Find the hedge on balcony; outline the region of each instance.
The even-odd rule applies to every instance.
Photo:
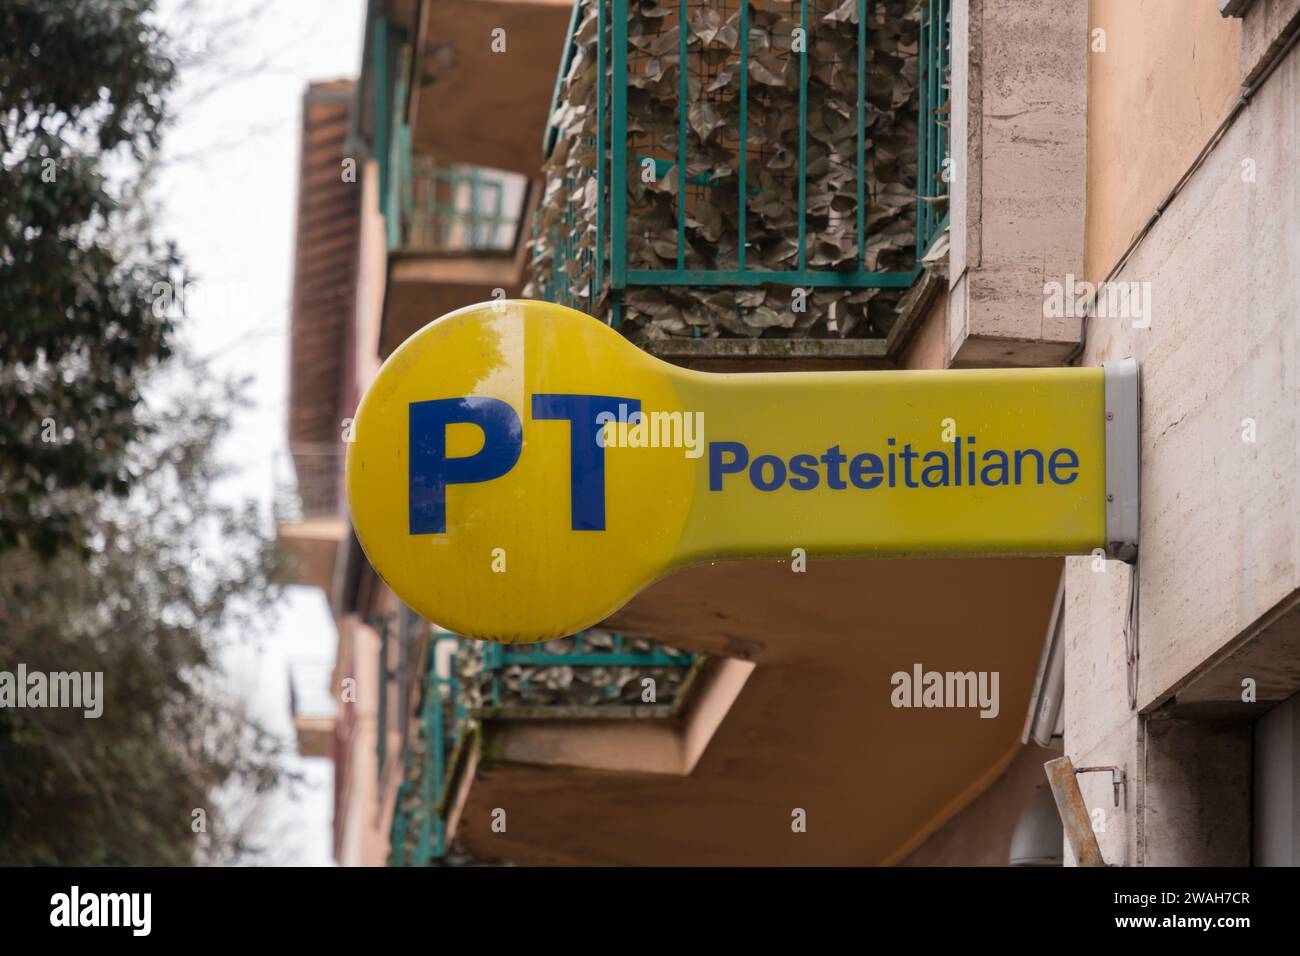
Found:
[[[865,111],[865,249],[859,251],[856,227],[858,0],[810,0],[808,7],[804,250],[807,270],[904,272],[915,262],[919,0],[868,0]],[[685,269],[736,270],[739,238],[740,8],[733,3],[691,1],[688,6]],[[533,233],[529,294],[569,300],[600,315],[610,309],[609,268],[602,262],[601,286],[595,287],[597,207],[597,8],[594,0],[584,0],[569,63],[551,120],[560,134],[545,166],[546,192]],[[791,50],[802,11],[798,1],[751,4],[748,11],[746,269],[775,272],[794,270],[799,251],[801,55]],[[669,0],[628,0],[628,268],[670,269],[677,265],[680,5]],[[790,285],[774,283],[753,287],[714,285],[628,288],[623,294],[623,332],[634,339],[673,336],[784,337],[877,337],[888,333],[902,289],[812,287],[803,312],[796,310]],[[607,55],[605,90],[610,88],[610,59]]]

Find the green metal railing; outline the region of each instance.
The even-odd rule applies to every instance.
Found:
[[[466,715],[463,703],[457,696],[454,666],[450,677],[438,674],[438,645],[459,640],[453,635],[435,635],[430,642],[426,672],[422,686],[417,745],[406,750],[407,773],[397,792],[390,839],[390,864],[394,866],[425,866],[443,857],[446,851],[445,818],[439,810],[447,784],[447,760],[459,738],[457,730],[465,724]]]
[[[430,640],[418,714],[419,733],[406,750],[407,773],[398,791],[391,832],[390,863],[395,866],[423,866],[441,862],[448,853],[445,818],[457,757],[477,728],[479,716],[485,708],[535,707],[529,681],[542,681],[559,670],[576,682],[581,672],[608,674],[609,669],[633,668],[639,671],[669,669],[684,677],[696,659],[694,655],[665,648],[636,649],[622,636],[583,632],[573,637],[536,645],[512,646],[482,642],[445,633],[435,633]],[[596,695],[605,707],[624,704],[616,684],[610,683]],[[658,690],[659,703],[668,705],[682,684]],[[448,646],[449,654],[439,654],[439,646]],[[445,673],[440,673],[440,658],[445,664]]]
[[[594,247],[581,241],[581,231],[587,217],[578,193],[585,183],[568,176],[563,179],[557,192],[547,194],[535,215],[533,226],[534,239],[542,230],[546,231],[550,267],[538,279],[540,299],[569,306],[596,315],[605,273],[604,249],[606,212],[605,163],[599,160],[596,164],[597,188],[597,218]],[[543,145],[543,156],[549,158],[562,133],[553,123],[576,48],[576,34],[581,24],[583,7],[591,0],[575,0],[553,92],[550,114]],[[597,135],[585,138],[584,145],[594,148],[597,157],[606,157],[607,93],[606,67],[607,0],[601,0],[598,9],[598,28],[601,38],[598,47],[597,87]],[[579,287],[573,280],[579,276],[588,276],[586,284]],[[553,220],[546,226],[540,225],[544,217]]]
[[[701,177],[677,176],[675,203],[675,256],[671,267],[634,268],[629,256],[629,146],[635,141],[642,151],[665,161],[669,169],[688,170],[703,157],[690,155],[688,113],[693,102],[690,86],[693,78],[697,88],[719,68],[703,64],[703,55],[689,52],[690,30],[682,28],[695,9],[725,5],[694,0],[678,0],[676,20],[679,45],[677,79],[675,150],[667,143],[629,133],[627,98],[629,77],[643,56],[629,43],[627,9],[629,0],[612,0],[611,223],[611,284],[616,290],[636,286],[750,286],[773,284],[810,287],[875,288],[910,286],[915,276],[911,271],[875,272],[864,269],[861,261],[866,242],[865,140],[867,0],[858,0],[855,108],[857,119],[854,165],[857,265],[853,270],[820,269],[809,266],[810,217],[808,201],[809,52],[816,43],[820,16],[830,12],[839,4],[820,4],[815,0],[799,0],[795,3],[764,3],[767,8],[798,10],[798,29],[803,30],[803,53],[791,49],[787,55],[798,58],[798,160],[795,185],[798,231],[793,269],[756,268],[750,261],[746,230],[755,177],[749,163],[767,159],[763,146],[752,148],[749,123],[751,99],[760,93],[752,88],[750,46],[750,2],[740,2],[738,91],[739,115],[734,160],[737,171],[735,261],[729,266],[689,269],[686,220],[692,205],[692,184],[696,196],[724,173],[715,166]],[[633,157],[639,164],[647,157],[637,153]],[[694,103],[704,100],[697,91]]]
[[[480,167],[462,165],[440,166],[429,157],[411,157],[407,153],[408,160],[398,179],[401,185],[401,249],[420,251],[468,250],[503,251],[511,248],[521,212],[518,208],[509,213],[505,208],[506,180]]]
[[[512,247],[523,212],[523,187],[517,187],[514,206],[506,208],[511,174],[465,164],[439,164],[433,157],[413,155],[410,126],[398,121],[389,153],[391,170],[388,181],[390,196],[384,208],[389,248],[412,252],[508,251]],[[398,102],[403,101],[402,83],[398,83]]]
[[[627,641],[621,634],[613,634],[608,649],[592,647],[590,638],[583,632],[572,638],[550,644],[528,645],[526,650],[516,650],[511,646],[494,643],[484,646],[487,653],[486,668],[489,675],[487,701],[490,706],[499,707],[504,703],[503,678],[508,669],[518,667],[521,687],[515,694],[526,696],[529,678],[528,669],[543,671],[550,667],[595,668],[630,667],[635,668],[688,667],[694,659],[692,655],[660,648],[652,652],[626,650]],[[617,702],[617,685],[609,684],[604,687],[604,702]],[[572,641],[572,647],[561,652],[546,649],[555,644],[561,644]]]
[[[558,200],[560,206],[556,220],[548,229],[550,247],[554,252],[550,259],[550,267],[540,281],[539,298],[581,310],[596,315],[601,280],[589,280],[583,285],[575,284],[574,277],[598,273],[603,262],[591,248],[582,246],[580,231],[585,219],[579,203],[573,197],[577,183],[567,176],[563,181],[563,198]],[[541,216],[546,210],[542,209],[536,215]]]
[[[759,192],[757,181],[774,154],[774,144],[756,143],[749,126],[754,97],[765,95],[751,79],[750,28],[754,10],[787,10],[804,34],[804,50],[814,49],[821,19],[841,6],[838,0],[756,0],[739,3],[737,70],[738,127],[729,137],[734,168],[700,168],[702,157],[692,155],[687,114],[702,98],[699,92],[722,67],[691,46],[690,30],[677,29],[677,62],[688,64],[676,75],[675,132],[672,141],[658,141],[629,127],[628,80],[641,74],[645,36],[629,37],[629,0],[577,0],[553,100],[552,116],[560,104],[565,78],[573,57],[582,10],[595,3],[597,14],[595,133],[584,145],[594,149],[597,203],[594,243],[579,247],[575,228],[583,219],[583,183],[566,178],[557,200],[566,206],[548,228],[554,259],[540,286],[544,297],[595,312],[608,277],[611,321],[617,325],[621,297],[633,288],[677,286],[734,288],[767,285],[841,289],[907,288],[920,270],[869,271],[863,264],[871,233],[868,225],[869,189],[873,186],[867,153],[868,13],[871,0],[858,0],[852,102],[856,128],[852,149],[852,235],[857,254],[856,268],[820,268],[810,265],[808,251],[816,235],[815,217],[809,211],[809,111],[826,105],[809,103],[809,55],[787,52],[798,59],[798,157],[790,190],[797,203],[797,249],[788,268],[773,269],[754,264],[748,233]],[[947,200],[951,169],[948,152],[951,0],[916,0],[919,8],[919,94],[915,257],[918,263],[947,222]],[[657,179],[688,168],[674,183],[672,246],[666,266],[637,261],[629,243],[638,216],[629,206],[630,181],[644,166],[652,168]],[[734,253],[729,262],[694,268],[687,222],[703,196],[716,203],[725,181],[728,201],[734,201]],[[719,9],[724,20],[736,6],[733,0],[661,0],[664,38],[703,8]],[[549,156],[563,132],[551,125],[545,135],[544,152]],[[588,276],[589,286],[574,287],[573,276]]]
[[[523,214],[524,190],[518,175],[466,164],[438,163],[432,156],[414,155],[410,125],[406,122],[408,51],[403,44],[405,37],[383,18],[378,18],[373,26],[372,47],[374,102],[374,153],[380,172],[380,207],[385,219],[387,248],[409,252],[500,252],[512,249]]]
[[[918,178],[917,255],[920,259],[947,225],[949,186],[953,173],[950,151],[951,79],[951,0],[928,0],[923,4],[919,44],[920,96],[920,113],[918,123]]]

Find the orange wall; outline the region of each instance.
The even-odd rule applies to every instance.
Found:
[[[1223,119],[1239,91],[1240,20],[1220,16],[1215,0],[1090,0],[1090,39],[1098,28],[1105,30],[1105,52],[1090,52],[1088,88],[1088,202],[1084,269],[1090,282],[1103,278]]]

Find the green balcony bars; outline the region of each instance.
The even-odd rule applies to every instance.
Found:
[[[406,773],[398,791],[391,832],[390,862],[396,866],[425,866],[443,861],[448,852],[445,819],[458,764],[484,716],[537,715],[547,708],[566,708],[566,718],[599,716],[599,708],[640,703],[643,677],[655,677],[657,703],[666,709],[677,700],[695,656],[598,630],[543,644],[508,647],[437,632],[431,638],[421,690],[416,738],[406,747]]]
[[[513,248],[523,211],[525,184],[522,176],[466,164],[438,163],[434,157],[413,154],[411,129],[406,120],[407,90],[405,55],[394,58],[390,39],[395,30],[381,17],[375,22],[373,35],[375,156],[380,169],[380,207],[384,216],[388,249],[419,253],[504,252]]]
[[[389,248],[410,252],[502,252],[512,249],[522,213],[524,185],[520,176],[465,164],[438,164],[432,157],[413,155],[409,127],[403,122],[396,127],[396,135],[390,155],[392,170],[388,185],[393,194],[384,208]]]
[[[920,89],[920,114],[918,126],[918,165],[917,256],[921,258],[948,223],[948,189],[953,173],[950,155],[951,75],[951,0],[927,0],[922,9],[919,49]]]
[[[738,309],[759,303],[763,296],[736,290],[796,286],[838,294],[842,301],[869,302],[863,290],[905,289],[916,279],[916,264],[945,225],[950,0],[579,0],[575,7],[544,147],[548,158],[565,152],[563,165],[548,160],[548,190],[535,224],[533,277],[542,296],[618,320],[623,304],[648,289],[732,289]]]
[[[633,649],[622,635],[584,632],[569,638],[538,645],[527,645],[520,649],[496,643],[482,644],[486,677],[483,688],[483,705],[492,707],[547,706],[566,704],[574,706],[597,706],[639,703],[641,687],[619,684],[615,670],[626,669],[644,677],[648,670],[686,668],[693,662],[693,655],[663,647]],[[671,703],[676,685],[671,681],[667,689],[661,686],[657,695],[660,703]],[[554,686],[554,668],[582,669],[572,675],[560,675],[562,686]]]
[[[410,157],[409,167],[403,170],[399,181],[402,187],[402,249],[422,251],[462,250],[503,251],[511,248],[520,216],[518,207],[508,212],[504,200],[509,185],[506,177],[478,167],[465,165],[439,166],[429,157]]]
[[[426,866],[446,855],[445,814],[442,805],[446,793],[448,756],[455,752],[466,717],[463,701],[457,697],[455,679],[438,674],[439,646],[459,641],[453,636],[435,635],[430,643],[427,667],[422,685],[417,738],[406,750],[407,774],[398,788],[390,838],[390,864],[394,866]]]

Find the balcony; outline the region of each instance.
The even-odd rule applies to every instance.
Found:
[[[342,498],[345,446],[339,444],[294,443],[288,456],[277,456],[275,463],[274,511],[279,542],[289,559],[290,582],[330,590],[338,547],[348,533]]]
[[[289,451],[274,458],[273,498],[279,540],[290,560],[290,581],[327,588],[331,582],[337,545],[347,534],[340,499],[342,469],[341,420],[351,413],[354,364],[346,351],[355,317],[361,207],[359,189],[339,174],[355,151],[349,145],[350,115],[357,91],[351,80],[313,84],[303,97],[291,320],[290,375],[287,416]]]
[[[401,192],[398,240],[394,250],[427,254],[461,251],[479,253],[508,253],[514,246],[521,216],[526,180],[519,175],[463,165],[440,166],[432,157],[403,154],[397,182]]]
[[[523,253],[520,229],[533,198],[528,177],[519,172],[464,162],[458,150],[430,150],[414,143],[415,129],[408,120],[416,94],[407,90],[414,50],[408,44],[389,49],[386,40],[371,58],[375,64],[395,64],[373,79],[374,150],[380,177],[378,200],[383,218],[387,251],[387,278],[379,353],[386,355],[419,328],[443,314],[473,302],[518,295],[522,285]],[[373,27],[376,37],[387,37],[391,31],[382,20]]]
[[[947,224],[950,0],[798,0],[791,2],[580,0],[568,41],[546,140],[545,193],[533,224],[527,294],[574,306],[602,318],[648,349],[668,359],[731,358],[802,359],[801,368],[846,359],[867,368],[884,364],[907,330],[898,309]]]
[[[289,674],[290,711],[295,730],[299,754],[310,757],[333,757],[335,752],[335,735],[337,710],[332,692],[333,670],[330,665],[313,665],[295,664]]]
[[[391,839],[392,865],[428,865],[495,857],[484,843],[456,840],[460,819],[472,797],[478,771],[498,765],[587,766],[604,763],[603,769],[628,769],[607,764],[620,759],[644,760],[653,750],[652,740],[671,741],[701,662],[692,655],[595,629],[566,639],[512,649],[437,632],[430,640],[413,736],[405,749],[405,775],[398,789]]]

